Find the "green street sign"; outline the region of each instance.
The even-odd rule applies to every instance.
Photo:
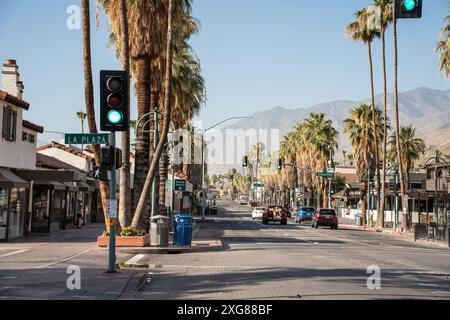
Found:
[[[77,145],[88,144],[108,144],[109,142],[109,134],[65,134],[65,144]]]
[[[187,185],[187,181],[185,180],[175,180],[175,191],[186,191]]]
[[[316,173],[316,176],[319,177],[331,178],[334,177],[334,174],[329,172],[319,172],[321,173]]]

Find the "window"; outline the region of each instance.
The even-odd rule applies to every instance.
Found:
[[[35,141],[35,135],[32,134],[28,134],[28,140],[30,143],[34,143]]]
[[[10,107],[4,107],[3,109],[3,113],[2,138],[9,141],[16,141],[17,121],[17,111],[14,110]]]
[[[28,136],[27,132],[22,132],[22,141],[27,141],[28,140]]]

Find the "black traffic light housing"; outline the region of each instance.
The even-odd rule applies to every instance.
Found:
[[[248,156],[244,156],[243,161],[243,167],[248,167],[249,163],[249,161]]]
[[[122,159],[122,150],[118,148],[112,148],[111,146],[101,147],[101,169],[106,170],[112,170],[115,163],[115,168],[117,169],[121,168],[123,164]]]
[[[278,171],[282,171],[283,167],[283,161],[282,159],[278,159],[278,162],[277,167]]]
[[[102,70],[100,73],[100,109],[101,131],[118,132],[123,132],[129,130],[129,74],[124,71],[114,71]]]
[[[396,14],[397,19],[418,19],[422,17],[422,5],[423,1],[421,0],[395,0],[396,10],[395,14]]]

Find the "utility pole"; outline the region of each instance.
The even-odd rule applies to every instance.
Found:
[[[333,150],[332,146],[329,146],[329,159],[327,172],[329,173],[333,172],[334,174],[333,166],[334,168],[333,159]],[[332,177],[328,177],[328,205],[327,203],[328,208],[331,208],[331,196],[332,182],[333,178]]]
[[[115,132],[110,132],[110,149],[114,150],[114,154],[112,164],[110,184],[110,208],[116,208],[116,201],[117,203],[116,194],[116,161],[115,157],[116,139]],[[117,219],[110,218],[111,223],[110,227],[109,246],[109,260],[108,273],[116,273],[115,267],[116,259],[116,227]]]

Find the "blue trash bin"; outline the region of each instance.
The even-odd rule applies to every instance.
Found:
[[[192,238],[193,220],[191,215],[185,214],[180,214],[175,216],[174,221],[174,227],[173,242],[174,246],[189,247],[192,245]]]

